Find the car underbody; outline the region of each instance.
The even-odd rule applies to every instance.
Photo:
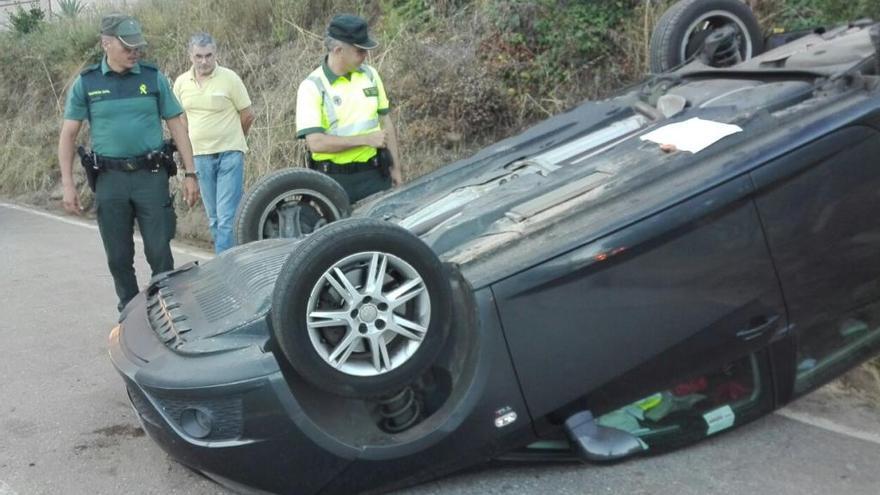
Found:
[[[585,103],[396,190],[370,197],[350,212],[346,204],[306,229],[285,229],[284,211],[252,216],[278,230],[310,235],[244,243],[205,263],[193,263],[158,276],[125,309],[111,335],[110,353],[146,431],[175,458],[237,489],[300,493],[348,493],[394,489],[487,461],[579,459],[602,462],[681,446],[752,420],[835,377],[880,349],[880,262],[873,260],[880,228],[876,190],[880,178],[866,158],[880,153],[880,27],[866,21],[810,34],[724,69],[693,61],[603,101]],[[651,135],[680,125],[707,132],[726,129],[697,151],[683,150],[686,134],[658,142]],[[273,192],[269,202],[273,209],[288,199]],[[295,220],[303,211],[298,203],[287,210]],[[309,214],[318,219],[329,209],[314,208]],[[318,203],[333,195],[314,193]]]
[[[382,196],[359,208],[355,215],[384,218],[405,226],[428,242],[444,258],[463,266],[469,280],[477,287],[505,277],[504,267],[521,268],[526,259],[546,259],[574,248],[560,240],[568,238],[579,241],[585,231],[597,240],[658,210],[670,196],[680,200],[703,189],[725,181],[820,136],[826,128],[874,111],[869,102],[877,88],[877,78],[865,75],[863,68],[873,65],[873,47],[867,29],[843,27],[825,33],[806,36],[784,47],[740,64],[736,70],[689,66],[674,74],[664,74],[610,100],[586,103],[545,121],[518,136],[500,142],[467,159],[457,162],[421,179],[399,193]],[[744,130],[699,155],[684,153],[666,154],[655,146],[647,146],[638,138],[650,130],[694,117],[738,125]],[[687,103],[687,110],[667,118],[655,107],[663,95],[682,97]],[[814,127],[811,136],[801,129]],[[740,154],[755,156],[743,161]]]

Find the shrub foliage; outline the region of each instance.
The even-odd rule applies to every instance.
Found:
[[[38,7],[34,7],[27,9],[19,6],[16,11],[9,15],[9,20],[15,32],[19,34],[27,34],[36,30],[42,25],[45,15],[44,11]]]

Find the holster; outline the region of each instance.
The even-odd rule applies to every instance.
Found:
[[[380,148],[376,150],[378,151],[377,155],[379,167],[381,173],[383,177],[388,177],[390,174],[390,168],[394,165],[393,160],[393,156],[388,148]]]
[[[87,151],[82,145],[78,146],[76,151],[79,156],[82,167],[83,166],[86,176],[87,182],[91,191],[95,193],[96,187],[96,183],[97,177],[101,169],[97,162],[94,151]]]
[[[172,139],[168,139],[163,142],[163,146],[159,150],[155,151],[148,155],[148,158],[153,158],[157,159],[159,164],[165,169],[169,177],[175,176],[177,174],[178,168],[173,156],[177,149],[176,145]]]

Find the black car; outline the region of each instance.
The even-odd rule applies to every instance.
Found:
[[[818,387],[876,353],[880,345],[880,27],[867,21],[803,34],[763,54],[739,53],[745,34],[738,23],[713,23],[679,7],[687,15],[672,54],[685,63],[609,100],[585,103],[463,160],[351,208],[340,188],[324,175],[305,169],[284,170],[263,180],[241,205],[237,235],[243,244],[207,262],[187,265],[159,276],[127,306],[111,336],[111,355],[146,432],[175,459],[229,485],[271,492],[321,494],[384,490],[415,483],[489,460],[568,458],[602,461],[677,447],[748,422]]]

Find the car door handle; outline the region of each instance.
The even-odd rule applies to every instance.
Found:
[[[752,322],[749,327],[736,333],[736,337],[744,341],[750,341],[762,335],[769,330],[775,328],[780,317],[778,314],[768,315],[755,318],[751,320]]]

